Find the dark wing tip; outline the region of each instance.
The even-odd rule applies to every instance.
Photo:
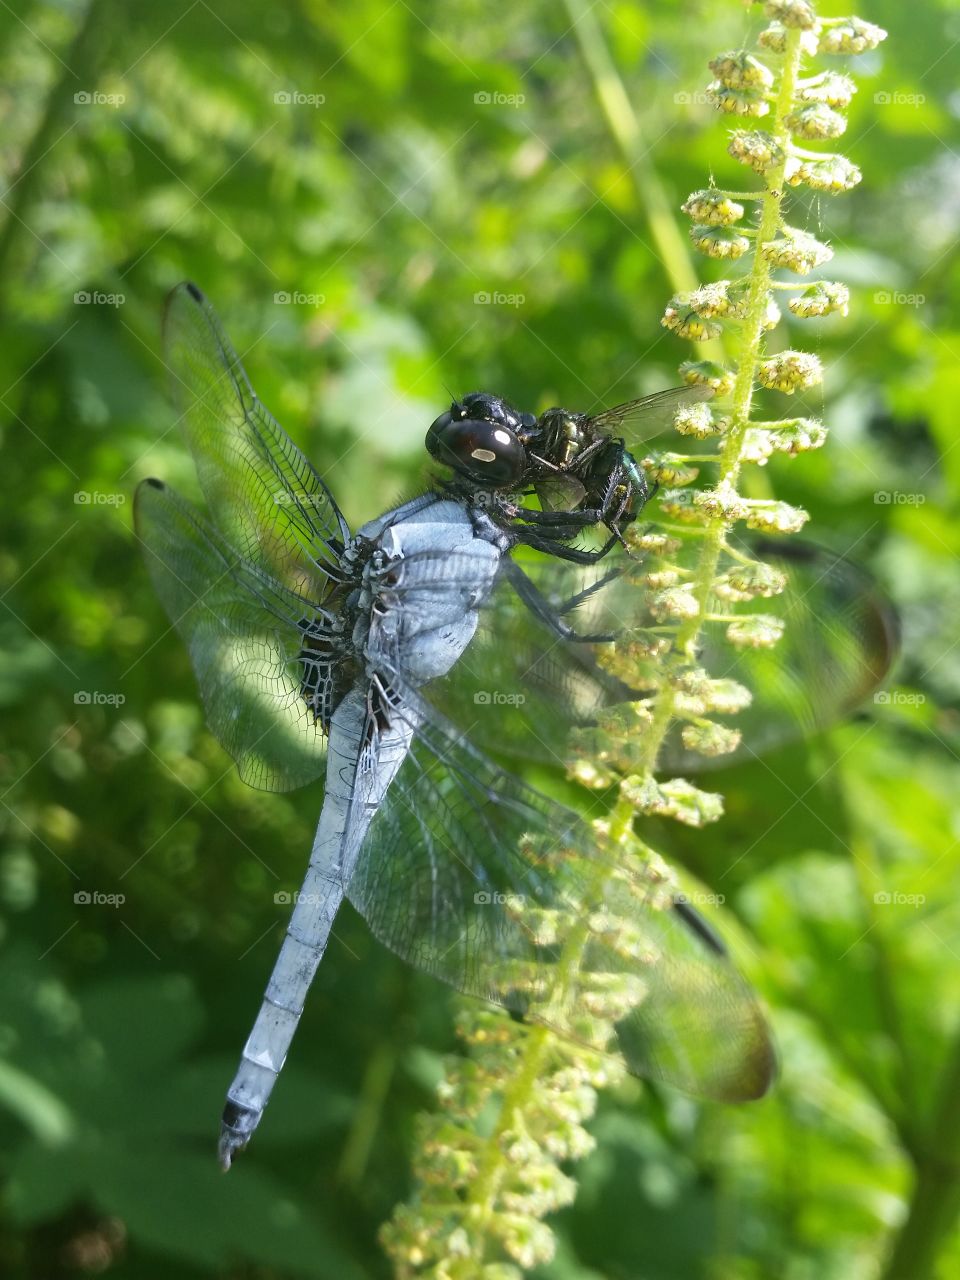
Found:
[[[142,483],[145,485],[161,491],[165,490],[166,486],[164,482],[159,479],[152,477],[147,477]]]
[[[205,299],[204,295],[197,285],[190,280],[183,282],[183,286],[195,301],[202,303]]]

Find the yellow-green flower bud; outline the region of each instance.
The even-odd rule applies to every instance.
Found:
[[[681,406],[676,412],[674,420],[674,427],[678,434],[699,439],[722,433],[722,420],[716,420],[708,404],[702,403]]]
[[[684,584],[653,592],[648,599],[648,605],[653,616],[660,622],[671,620],[688,620],[697,616],[699,609],[699,604],[690,587]]]
[[[744,434],[740,460],[764,467],[775,450],[769,437],[769,433],[755,428],[748,428]]]
[[[837,24],[826,27],[819,36],[818,51],[825,54],[860,54],[876,48],[888,35],[885,29],[856,17],[851,17]]]
[[[683,486],[694,482],[699,477],[699,469],[689,464],[683,456],[675,453],[650,453],[642,459],[642,467],[650,473],[662,484],[674,486]]]
[[[678,778],[659,783],[651,777],[626,777],[621,784],[621,794],[640,812],[652,815],[670,817],[692,827],[701,827],[720,818],[723,813],[723,800],[721,795],[700,790],[684,779]]]
[[[682,295],[687,301],[690,307],[705,319],[730,315],[737,305],[728,294],[732,283],[726,279],[706,284],[687,294]]]
[[[632,544],[638,550],[653,554],[666,555],[672,555],[681,548],[682,542],[678,539],[664,533],[650,531],[637,535]],[[635,525],[629,528],[634,529]]]
[[[807,0],[767,0],[765,11],[768,17],[780,23],[787,28],[798,29],[808,31],[817,29],[819,25],[819,20],[812,4]]]
[[[726,628],[726,639],[735,647],[740,649],[755,648],[771,648],[776,645],[782,636],[784,629],[784,623],[782,619],[769,615],[751,615],[733,622]]]
[[[806,288],[802,294],[789,298],[788,307],[793,314],[802,318],[819,317],[834,313],[848,315],[849,289],[840,282],[817,281]]]
[[[750,500],[746,520],[747,527],[773,534],[799,532],[809,519],[809,514],[801,508],[780,501],[760,499],[762,500]]]
[[[742,163],[750,167],[759,174],[763,174],[784,160],[783,147],[773,135],[759,130],[735,130],[727,147],[729,154]]]
[[[806,418],[798,418],[784,423],[779,426],[768,430],[776,451],[792,455],[821,447],[826,441],[828,429],[819,421]]]
[[[768,598],[782,593],[787,583],[787,574],[761,561],[755,561],[749,564],[735,564],[723,577],[723,582],[744,601],[758,597]]]
[[[833,250],[808,233],[792,228],[787,228],[785,234],[772,241],[763,242],[760,247],[761,253],[773,267],[787,268],[804,276],[833,257]]]
[[[693,192],[681,206],[682,211],[698,223],[709,225],[731,225],[744,217],[744,206],[718,191],[705,189]]]
[[[705,522],[703,514],[698,508],[695,500],[697,491],[679,488],[662,490],[659,496],[660,509],[664,515],[681,523],[696,524],[701,525]]]
[[[675,295],[667,307],[661,321],[662,326],[672,331],[680,337],[695,341],[704,341],[712,339],[720,335],[722,328],[717,322],[704,317],[689,305],[690,294]]]
[[[711,518],[721,518],[727,521],[731,521],[743,518],[748,510],[747,500],[742,497],[728,484],[714,489],[696,491],[694,498],[694,505]]]
[[[765,330],[771,330],[777,326],[782,318],[780,309],[772,295],[768,293],[763,316],[761,322],[761,327]]]
[[[751,118],[760,118],[770,113],[770,103],[756,90],[734,89],[723,86],[719,81],[715,81],[707,86],[708,97],[712,104],[725,113]]]
[[[786,27],[781,23],[776,21],[759,34],[758,41],[760,46],[774,53],[783,54],[786,50],[788,32]],[[802,51],[809,56],[817,53],[818,43],[818,37],[815,29],[801,31],[800,43]]]
[[[708,757],[716,757],[730,753],[738,748],[742,736],[740,731],[710,721],[699,724],[688,724],[683,727],[681,734],[683,744],[687,749]]]
[[[811,82],[801,87],[797,95],[799,101],[806,103],[821,102],[831,107],[842,109],[848,107],[857,88],[856,84],[849,76],[832,71],[823,74]]]
[[[750,239],[729,227],[694,225],[690,231],[691,238],[695,247],[708,256],[717,259],[738,259],[750,249]]]
[[[718,397],[729,394],[733,387],[736,373],[713,361],[685,361],[679,367],[679,372],[685,382],[691,385],[701,385],[711,387]]]
[[[721,86],[735,90],[767,90],[774,84],[774,76],[771,70],[746,50],[720,53],[707,64]]]
[[[789,184],[795,186],[803,184],[808,186],[812,189],[833,194],[851,189],[861,181],[862,174],[859,168],[841,155],[832,155],[819,160],[804,160],[793,167],[786,180]]]
[[[846,118],[825,103],[816,102],[799,107],[785,117],[784,123],[795,136],[811,140],[835,139],[843,134],[847,125]]]
[[[790,395],[817,385],[822,381],[823,371],[819,358],[809,353],[795,350],[786,350],[760,361],[758,368],[758,380],[764,388],[778,390]]]

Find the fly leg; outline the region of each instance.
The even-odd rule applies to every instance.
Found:
[[[560,559],[579,564],[588,565],[596,564],[618,544],[619,538],[613,534],[602,547],[595,550],[586,550],[565,546],[563,542],[564,533],[550,535],[546,530],[538,535],[530,529],[514,529],[513,533],[518,542]]]
[[[519,597],[522,601],[538,619],[547,625],[555,635],[562,639],[584,643],[608,643],[614,640],[615,636],[609,633],[593,634],[581,634],[568,624],[559,614],[573,607],[569,601],[558,611],[544,596],[535,584],[514,561],[507,559],[503,562],[505,574]],[[581,593],[581,598],[587,598],[587,593]]]

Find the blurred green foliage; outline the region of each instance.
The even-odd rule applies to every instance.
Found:
[[[165,398],[158,329],[163,293],[180,278],[194,277],[214,300],[263,398],[316,463],[353,522],[376,514],[423,478],[422,432],[451,392],[487,386],[528,407],[606,405],[670,382],[687,349],[658,326],[671,285],[653,247],[644,208],[606,128],[565,9],[551,4],[237,3],[37,0],[0,9],[3,208],[0,212],[0,378],[3,436],[0,608],[0,1275],[27,1280],[103,1272],[130,1277],[386,1277],[375,1230],[406,1191],[414,1123],[452,1045],[450,995],[382,951],[346,908],[316,982],[291,1061],[253,1149],[227,1181],[217,1175],[212,1151],[223,1094],[273,960],[286,913],[272,896],[299,883],[321,797],[317,789],[283,798],[247,790],[204,728],[186,656],[153,597],[128,518],[134,483],[154,473],[189,492],[195,483]],[[960,1240],[952,1225],[960,1176],[960,818],[957,778],[960,607],[957,412],[960,389],[956,52],[960,15],[951,0],[871,0],[863,16],[890,29],[890,40],[856,67],[861,86],[843,148],[865,171],[860,189],[808,209],[837,251],[829,273],[854,289],[850,318],[791,322],[793,344],[817,350],[827,366],[825,451],[769,464],[776,494],[811,510],[814,536],[871,564],[904,611],[904,657],[887,700],[829,738],[721,775],[729,817],[712,830],[660,841],[727,898],[721,922],[770,1007],[784,1070],[770,1099],[735,1111],[630,1084],[604,1100],[576,1206],[557,1219],[563,1248],[543,1280],[864,1280],[958,1275]],[[645,156],[675,207],[711,174],[736,187],[745,177],[724,152],[724,128],[701,99],[707,57],[740,41],[753,18],[735,0],[612,2],[596,11],[639,118]],[[902,1262],[884,1263],[900,1232]]]

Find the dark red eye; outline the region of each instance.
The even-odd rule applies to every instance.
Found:
[[[465,475],[476,483],[493,488],[505,487],[518,482],[526,466],[526,457],[522,446],[513,431],[503,425],[477,419],[456,419],[448,412],[437,418],[427,433],[426,447],[435,459]]]

